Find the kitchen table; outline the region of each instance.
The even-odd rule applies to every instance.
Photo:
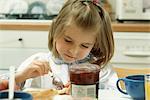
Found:
[[[98,100],[134,100],[128,95],[123,94],[116,89],[110,90],[112,89],[99,89],[99,91]]]
[[[125,95],[121,93],[116,89],[113,90],[109,89],[101,89],[103,90],[99,89],[99,91],[98,100],[134,100],[128,95]],[[71,98],[72,97],[68,95],[59,95],[55,97],[54,96],[54,100],[75,100]],[[89,99],[91,98],[86,99],[80,98],[82,99],[74,99],[77,100],[96,100],[98,99]]]
[[[89,98],[85,97],[78,99],[74,98],[73,99],[71,95],[58,95],[54,96],[53,100],[130,100],[134,100],[128,95],[123,94],[120,92],[115,88],[112,89],[99,89],[98,98],[99,99],[94,98],[94,99],[93,98]],[[25,89],[24,91],[26,92],[28,90],[34,90],[32,89]]]

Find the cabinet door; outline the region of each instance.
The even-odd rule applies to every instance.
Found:
[[[0,47],[20,47],[21,45],[22,44],[18,41],[19,37],[20,39],[19,32],[11,30],[0,30]]]
[[[17,67],[27,58],[32,55],[39,52],[48,52],[48,31],[32,31],[14,30],[0,30],[0,69],[7,69],[12,65],[16,66]]]
[[[22,46],[28,48],[48,48],[48,31],[22,31],[21,34],[22,42]]]
[[[149,65],[150,63],[150,34],[145,32],[116,32],[114,33],[115,43],[115,52],[113,57],[112,60],[113,63],[123,63],[128,64],[126,63],[133,64],[137,64],[142,65],[140,64],[145,64]]]

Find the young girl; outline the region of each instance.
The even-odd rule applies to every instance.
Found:
[[[56,75],[56,76],[60,78],[61,79],[65,87],[69,82],[69,75],[68,70],[69,66],[75,63],[87,63],[87,62],[96,64],[100,66],[101,68],[101,72],[100,79],[102,79],[102,75],[104,78],[106,73],[108,77],[111,72],[111,68],[110,67],[106,67],[106,65],[110,60],[112,57],[114,53],[114,43],[113,34],[111,26],[111,22],[108,13],[100,6],[98,1],[94,0],[68,0],[64,5],[59,13],[59,14],[56,19],[53,20],[49,33],[48,40],[48,45],[50,52],[48,53],[39,53],[34,55],[30,57],[21,64],[17,71],[16,76],[16,83],[20,86],[26,88],[30,87],[43,88],[57,88],[53,83],[53,78],[50,76],[49,71]],[[108,84],[109,81],[104,81],[102,80],[104,83]],[[106,77],[104,80],[108,79]]]

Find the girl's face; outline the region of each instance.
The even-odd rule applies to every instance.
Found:
[[[73,25],[69,25],[65,30],[64,34],[56,40],[56,49],[59,55],[65,62],[70,63],[77,61],[75,60],[80,60],[85,58],[89,53],[93,47],[95,43],[96,37],[96,36],[95,32],[87,30],[82,30],[84,29],[80,28],[74,24]]]

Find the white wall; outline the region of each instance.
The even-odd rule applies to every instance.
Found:
[[[111,4],[113,13],[115,13],[116,5],[116,0],[109,0],[107,1]]]

